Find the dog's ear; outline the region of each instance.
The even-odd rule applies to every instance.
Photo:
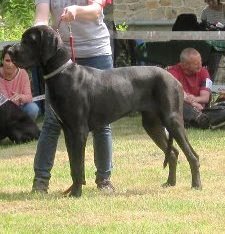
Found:
[[[23,35],[23,43],[24,47],[27,47],[32,48],[32,56],[29,57],[34,57],[34,59],[37,59],[39,63],[45,66],[50,59],[54,57],[59,49],[63,47],[63,43],[58,33],[50,27],[43,25],[38,25],[40,26],[36,26],[32,27],[26,31]],[[30,45],[28,46],[25,45]]]
[[[60,37],[57,32],[50,28],[46,29],[48,30],[42,30],[41,33],[41,44],[40,48],[41,58],[43,65],[46,65],[47,61],[55,55],[57,51],[62,45],[62,41]]]

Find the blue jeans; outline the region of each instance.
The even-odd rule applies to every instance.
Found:
[[[45,112],[44,120],[42,130],[38,142],[37,149],[34,160],[34,166],[35,178],[39,178],[50,179],[51,175],[50,173],[53,166],[57,145],[58,140],[60,133],[61,127],[52,111],[49,106],[49,98],[48,89],[46,89]],[[110,178],[112,167],[112,142],[111,129],[109,125],[101,128],[97,130],[93,131],[94,158],[95,165],[97,169],[96,176],[96,180],[101,180]],[[102,70],[112,68],[113,64],[111,55],[107,55],[103,56],[99,56],[90,58],[77,59],[76,62],[81,65],[84,65],[97,68]]]
[[[38,105],[34,102],[30,102],[32,103],[27,103],[20,106],[21,110],[28,114],[31,118],[32,119],[35,121],[38,116],[39,113],[39,109]]]
[[[32,92],[34,97],[37,96],[38,96],[44,93],[44,81],[42,79],[42,71],[39,66],[38,68],[37,66],[31,69],[32,79],[32,86],[33,92]],[[40,100],[35,102],[38,106],[39,108],[39,112],[42,114],[44,114],[44,100]]]

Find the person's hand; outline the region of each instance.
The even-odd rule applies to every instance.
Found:
[[[194,102],[192,98],[188,95],[187,95],[184,97],[184,101],[190,104],[193,102]]]
[[[12,98],[11,96],[10,100],[17,104],[21,104],[22,102],[22,95],[15,92],[14,91]]]
[[[203,109],[203,106],[199,103],[197,101],[196,97],[193,95],[189,94],[185,94],[184,101],[190,104],[194,107],[200,111],[204,110]]]
[[[187,95],[185,98],[185,102],[186,101],[190,103],[196,102],[196,97],[194,95],[188,94]]]
[[[62,21],[70,22],[71,21],[75,20],[77,12],[77,5],[72,5],[74,6],[71,6],[64,8],[64,10],[61,16]]]
[[[200,104],[196,102],[192,102],[191,105],[196,108],[200,111],[204,110],[203,109],[203,106]]]

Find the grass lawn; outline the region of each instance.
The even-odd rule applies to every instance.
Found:
[[[83,187],[83,195],[80,199],[63,197],[61,193],[71,185],[68,158],[62,133],[60,138],[54,167],[52,171],[52,178],[50,184],[49,195],[30,194],[33,176],[33,160],[36,148],[36,142],[20,145],[13,145],[6,140],[0,144],[0,233],[108,233],[210,233],[225,233],[225,130],[199,130],[191,129],[187,131],[189,139],[193,146],[200,156],[202,185],[204,190],[198,191],[191,189],[191,179],[189,165],[180,148],[179,162],[177,170],[177,186],[163,189],[160,185],[166,181],[169,168],[163,169],[164,155],[147,136],[141,126],[139,116],[122,118],[112,125],[113,132],[114,168],[112,176],[112,181],[116,188],[115,194],[103,194],[96,189],[94,171],[92,138],[90,133],[86,149],[86,177],[87,185]]]

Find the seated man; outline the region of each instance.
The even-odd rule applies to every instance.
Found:
[[[179,80],[183,87],[184,91],[184,121],[186,126],[198,127],[204,129],[209,127],[209,121],[208,116],[201,112],[209,102],[211,93],[210,88],[212,83],[209,77],[209,74],[206,68],[202,67],[202,61],[200,53],[196,49],[192,48],[186,48],[181,52],[180,57],[180,62],[177,64],[168,68],[168,71],[178,80]]]

